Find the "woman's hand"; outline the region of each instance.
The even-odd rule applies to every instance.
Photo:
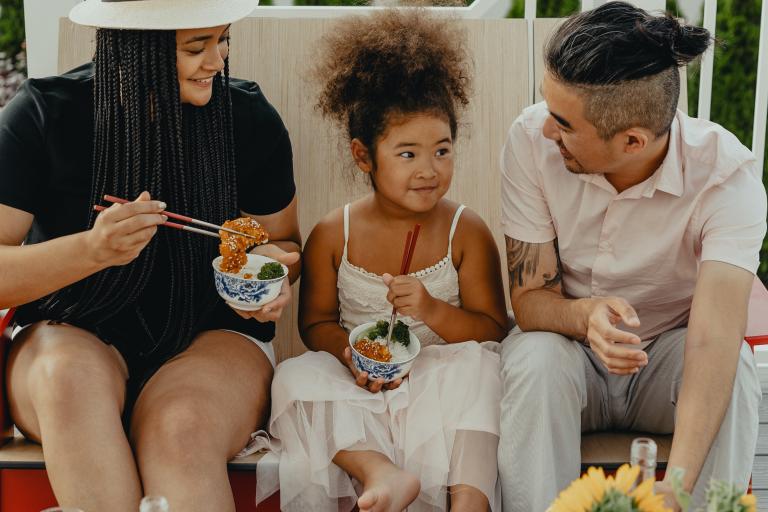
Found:
[[[429,315],[435,303],[435,299],[428,292],[421,281],[412,276],[402,275],[394,277],[389,274],[384,274],[382,277],[384,284],[389,287],[389,291],[387,295],[387,300],[392,304],[399,314],[410,317],[416,320],[424,321]]]
[[[252,318],[263,323],[276,321],[281,317],[283,309],[292,302],[292,293],[289,279],[286,277],[282,282],[282,287],[279,295],[272,301],[263,305],[260,309],[253,311],[244,311],[231,306],[237,314],[246,319]],[[266,256],[275,260],[287,266],[293,265],[299,260],[300,256],[298,252],[285,252],[277,246],[273,244],[267,244],[257,247],[249,252]]]
[[[102,268],[127,264],[134,260],[147,245],[155,234],[158,226],[166,221],[167,217],[161,213],[166,207],[165,203],[151,200],[149,193],[145,191],[141,193],[135,201],[123,204],[114,204],[99,214],[96,219],[93,228],[86,232],[86,257]]]
[[[355,381],[356,385],[372,393],[377,393],[383,389],[386,390],[392,390],[397,388],[402,384],[403,380],[402,378],[398,379],[389,383],[385,384],[383,379],[379,378],[374,380],[369,380],[367,372],[360,372],[353,364],[350,347],[346,347],[343,354],[344,361],[351,372]]]

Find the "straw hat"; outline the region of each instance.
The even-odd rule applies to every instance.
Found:
[[[168,30],[202,28],[211,27],[228,24],[247,16],[258,4],[259,0],[84,0],[75,6],[69,13],[69,17],[74,23],[102,28],[151,30]]]

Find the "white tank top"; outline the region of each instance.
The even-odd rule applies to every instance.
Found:
[[[344,249],[337,280],[341,326],[349,332],[358,325],[371,321],[384,319],[388,321],[393,307],[386,299],[388,289],[384,284],[380,276],[350,263],[348,259],[349,221],[349,203],[344,208]],[[437,263],[427,268],[408,274],[420,280],[430,294],[435,298],[457,307],[461,307],[459,292],[458,274],[452,260],[452,241],[459,218],[465,206],[460,204],[455,213],[450,230],[447,255]],[[406,316],[398,316],[398,320],[405,322],[419,339],[422,346],[426,346],[445,342],[422,322]]]

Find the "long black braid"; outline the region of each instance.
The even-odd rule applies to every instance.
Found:
[[[145,31],[98,29],[95,59],[93,172],[90,204],[101,204],[104,193],[132,199],[147,189],[153,198],[166,202],[169,209],[219,224],[237,215],[236,178],[228,61],[223,72],[214,78],[212,99],[204,108],[181,104],[176,68],[176,40],[174,31]],[[148,351],[174,352],[186,346],[195,334],[199,319],[212,309],[218,299],[213,284],[210,263],[216,254],[217,244],[208,238],[161,227],[152,241],[131,264],[106,269],[87,278],[77,293],[66,295],[67,289],[56,293],[42,306],[50,319],[74,321],[81,320],[98,325],[126,308],[133,307],[154,348]],[[169,259],[170,275],[153,277],[167,280],[169,302],[165,325],[154,332],[146,323],[138,301],[152,274],[153,264],[161,246]],[[92,228],[97,214],[90,210],[88,224]]]

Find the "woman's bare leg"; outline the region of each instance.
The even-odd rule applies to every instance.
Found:
[[[201,334],[186,351],[164,364],[144,387],[135,405],[131,427],[131,437],[146,494],[164,495],[168,498],[171,510],[234,512],[234,502],[225,464],[244,447],[250,434],[266,421],[273,367],[261,349],[241,335],[223,331],[208,331]]]
[[[351,476],[363,484],[364,491],[357,501],[360,512],[401,512],[416,499],[420,490],[420,484],[418,478],[406,471],[397,467],[390,459],[383,454],[375,451],[355,451],[341,450],[333,457],[333,462]]]
[[[33,440],[43,444],[49,479],[59,504],[78,507],[86,511],[137,511],[141,490],[135,463],[121,420],[125,397],[126,366],[118,352],[87,331],[67,325],[51,325],[41,322],[22,331],[13,341],[6,371],[6,380],[11,414],[17,426]]]

